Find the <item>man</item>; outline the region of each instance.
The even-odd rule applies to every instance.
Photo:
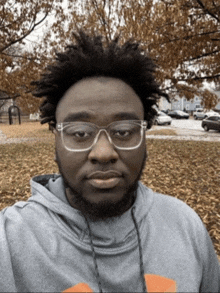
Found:
[[[32,195],[27,202],[20,202],[3,210],[0,214],[0,253],[1,257],[0,270],[0,292],[6,292],[220,292],[220,275],[219,264],[210,238],[198,215],[184,203],[172,197],[155,193],[139,182],[146,159],[145,130],[151,127],[155,112],[153,108],[160,96],[168,96],[161,92],[152,75],[154,67],[152,61],[134,44],[129,42],[120,46],[117,39],[105,47],[102,43],[100,37],[90,37],[84,33],[75,34],[76,44],[68,47],[64,53],[58,53],[56,63],[49,67],[40,81],[35,82],[36,87],[35,96],[46,98],[41,107],[42,123],[48,122],[55,135],[56,159],[61,175],[45,175],[32,178]]]

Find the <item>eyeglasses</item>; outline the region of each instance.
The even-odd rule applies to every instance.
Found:
[[[107,127],[100,127],[92,123],[86,122],[64,122],[56,124],[56,130],[61,133],[62,142],[65,148],[69,151],[79,152],[86,151],[90,150],[97,142],[100,134],[103,130],[105,132],[108,138],[110,143],[116,148],[122,150],[132,150],[138,148],[141,144],[143,139],[144,133],[147,127],[147,121],[139,120],[123,120],[110,123]]]

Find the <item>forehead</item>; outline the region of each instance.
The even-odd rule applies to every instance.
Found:
[[[58,104],[56,112],[56,118],[57,122],[80,120],[84,120],[103,125],[111,122],[115,120],[128,119],[138,119],[140,120],[144,118],[144,111],[142,103],[140,99],[131,87],[122,80],[108,77],[95,77],[81,80],[68,89]]]

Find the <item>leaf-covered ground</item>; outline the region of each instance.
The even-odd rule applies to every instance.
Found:
[[[198,213],[206,227],[213,241],[216,250],[220,258],[220,143],[216,142],[207,142],[159,140],[147,140],[149,158],[141,180],[149,187],[155,191],[176,197],[184,201]]]
[[[220,156],[220,143],[216,142],[175,141],[147,139],[148,157],[147,163],[141,180],[149,187],[155,191],[176,197],[184,201],[196,211],[202,219],[211,237],[217,253],[220,259]],[[0,160],[1,164],[0,173],[0,210],[5,207],[21,200],[27,200],[30,195],[29,181],[33,176],[42,174],[58,172],[58,169],[54,161],[54,142],[53,135],[47,130],[49,126],[38,126],[38,123],[31,126],[25,125],[19,128],[14,126],[9,126],[4,129],[0,125],[0,129],[9,137],[30,137],[43,138],[43,141],[0,145]]]
[[[48,125],[46,124],[41,125],[40,122],[28,122],[24,123],[20,124],[22,125],[17,124],[13,125],[4,124],[0,124],[0,130],[9,138],[48,138],[46,139],[54,137],[53,136],[53,134],[49,131],[48,130]]]

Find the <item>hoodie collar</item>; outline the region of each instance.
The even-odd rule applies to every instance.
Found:
[[[43,175],[34,177],[31,181],[32,195],[28,201],[31,202],[35,202],[46,207],[51,211],[62,216],[71,228],[77,235],[77,237],[86,242],[89,242],[88,231],[88,227],[84,217],[79,210],[72,207],[68,202],[65,195],[65,191],[63,179],[61,175],[56,175]],[[94,245],[98,247],[114,247],[129,241],[133,236],[136,233],[131,215],[131,208],[120,216],[109,219],[104,221],[102,220],[95,222],[90,222],[91,231],[93,236]],[[134,214],[138,225],[140,226],[143,219],[147,217],[153,203],[153,194],[152,190],[146,187],[139,181],[136,199],[132,207],[135,207]]]

